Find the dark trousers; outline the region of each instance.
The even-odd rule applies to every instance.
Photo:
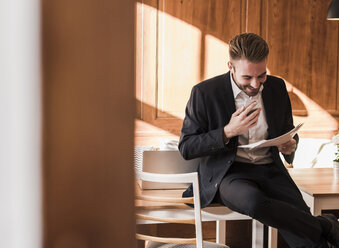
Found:
[[[292,183],[290,178],[274,164],[258,165],[235,162],[222,180],[216,198],[217,201],[233,210],[252,217],[264,224],[278,229],[290,247],[305,247],[309,248],[314,247],[328,248],[327,242],[323,236],[323,232],[320,218],[314,217],[310,212],[309,208],[304,201],[300,192],[296,186]]]

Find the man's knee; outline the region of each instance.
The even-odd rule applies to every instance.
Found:
[[[269,212],[269,209],[271,202],[270,200],[265,198],[260,197],[254,198],[256,197],[253,197],[246,202],[248,202],[247,204],[246,211],[249,216],[255,219],[260,219],[266,214]]]
[[[223,194],[221,192],[220,197],[221,199],[224,204],[233,210],[249,216],[256,219],[261,217],[262,216],[266,213],[266,215],[270,205],[271,201],[260,194],[253,193],[241,194],[232,194],[232,196]]]

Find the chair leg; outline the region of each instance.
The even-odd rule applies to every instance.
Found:
[[[277,229],[270,227],[268,229],[268,248],[277,248],[278,233]]]
[[[218,220],[220,221],[216,221],[216,243],[222,244],[226,244],[226,221],[224,220]]]
[[[252,220],[252,248],[263,248],[264,246],[264,225],[258,221],[254,220]]]

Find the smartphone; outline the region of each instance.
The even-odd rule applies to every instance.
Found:
[[[245,104],[245,109],[254,102],[257,102],[255,100],[249,99]],[[259,106],[258,107],[258,102],[257,105],[255,105],[253,109],[250,111],[249,112],[247,115],[247,116],[251,114],[256,110],[257,110]]]
[[[254,111],[258,109],[256,108],[254,109],[252,109],[252,110],[248,112],[247,116],[248,116],[254,112]]]

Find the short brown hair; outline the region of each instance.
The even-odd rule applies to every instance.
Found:
[[[233,60],[246,59],[251,62],[259,62],[267,58],[269,53],[269,49],[268,45],[264,39],[258,35],[253,33],[243,33],[236,36],[230,40],[229,45],[229,51],[230,59]]]

